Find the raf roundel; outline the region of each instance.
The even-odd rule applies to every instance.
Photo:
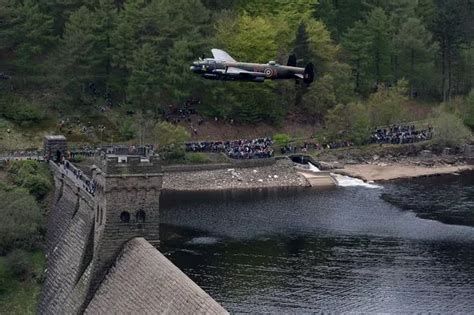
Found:
[[[264,71],[265,76],[269,78],[271,78],[273,75],[273,69],[269,68],[266,68]]]

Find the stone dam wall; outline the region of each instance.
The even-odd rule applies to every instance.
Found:
[[[92,255],[91,248],[91,243],[94,215],[94,197],[78,186],[69,178],[63,175],[56,164],[50,163],[55,180],[55,198],[48,217],[46,243],[46,266],[45,277],[37,313],[44,314],[55,314],[76,313],[81,308],[82,300],[78,289],[86,290],[87,285],[80,280],[85,272]]]
[[[43,284],[37,311],[40,314],[101,314],[105,313],[122,314],[155,314],[168,313],[193,314],[228,314],[220,305],[160,253],[150,242],[158,242],[159,208],[159,197],[162,185],[161,165],[154,160],[143,163],[133,157],[128,162],[118,163],[117,159],[107,159],[100,168],[93,167],[94,182],[98,186],[93,195],[86,190],[85,184],[73,175],[69,168],[50,162],[50,167],[54,175],[55,191],[47,223],[45,280]]]

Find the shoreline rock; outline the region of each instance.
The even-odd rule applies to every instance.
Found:
[[[301,169],[288,159],[282,159],[271,165],[248,168],[223,168],[211,170],[195,171],[165,172],[163,179],[163,189],[173,191],[201,191],[268,188],[303,187],[311,187],[309,181],[300,173]],[[340,168],[329,170],[334,173],[358,178],[366,182],[376,182],[428,176],[455,174],[466,171],[474,171],[474,165],[467,164],[465,160],[458,157],[420,158],[403,157],[395,161],[387,159],[376,159],[369,162],[353,164],[337,162]]]
[[[229,168],[203,171],[169,172],[164,174],[163,181],[163,189],[177,191],[225,190],[228,189],[243,189],[264,188],[287,187],[310,187],[309,183],[302,175],[298,174],[296,169],[291,161],[287,160],[278,160],[274,165],[249,168]]]

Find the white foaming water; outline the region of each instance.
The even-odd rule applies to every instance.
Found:
[[[382,189],[383,187],[379,185],[371,183],[367,183],[360,179],[347,176],[338,174],[331,173],[332,177],[336,179],[338,186],[345,187],[353,187],[358,186],[367,188],[378,189]]]
[[[312,163],[308,162],[309,170],[313,171],[314,172],[320,172],[320,169],[314,165]]]
[[[360,179],[338,174],[332,173],[331,172],[331,176],[336,180],[338,186],[345,187],[353,187],[357,186],[362,187],[376,189],[380,189],[384,188],[382,186],[371,183],[367,183]],[[321,170],[310,162],[308,162],[309,170],[313,171],[314,172],[321,172]]]

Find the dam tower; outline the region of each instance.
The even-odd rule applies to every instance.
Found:
[[[138,156],[117,156],[105,155],[97,159],[92,171],[92,178],[96,185],[95,198],[92,264],[93,268],[92,273],[93,278],[92,291],[101,282],[107,271],[112,265],[125,244],[130,240],[137,237],[142,237],[152,244],[157,245],[159,241],[159,201],[163,175],[159,157],[153,156],[148,159]]]

